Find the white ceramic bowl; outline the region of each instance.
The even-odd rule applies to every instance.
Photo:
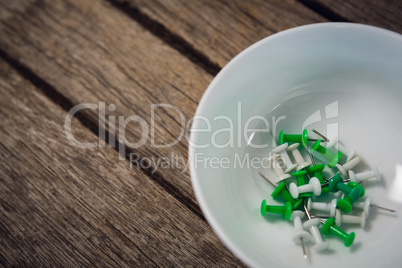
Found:
[[[225,66],[209,86],[199,105],[192,128],[189,151],[193,186],[203,213],[214,230],[232,252],[248,265],[255,267],[343,267],[399,267],[402,256],[402,221],[400,216],[402,195],[402,148],[400,139],[402,130],[402,36],[390,31],[365,25],[342,23],[323,23],[293,28],[268,37],[246,49]],[[364,229],[352,225],[344,227],[347,232],[355,231],[356,235],[355,243],[347,249],[337,237],[324,237],[330,244],[329,250],[321,253],[313,252],[311,243],[307,243],[309,262],[304,261],[301,248],[290,240],[294,226],[277,215],[262,217],[260,213],[261,200],[266,199],[269,204],[283,204],[269,197],[273,188],[257,174],[258,170],[271,178],[275,175],[258,161],[267,156],[273,147],[269,133],[250,130],[264,128],[265,124],[261,118],[266,118],[270,125],[281,116],[286,116],[276,123],[275,135],[282,129],[289,133],[298,133],[303,128],[314,128],[325,133],[338,134],[340,139],[347,148],[356,150],[365,158],[366,164],[358,168],[378,167],[382,175],[382,183],[366,183],[366,195],[371,197],[375,204],[396,209],[398,213],[392,214],[372,209]],[[264,148],[257,148],[253,145],[269,146]],[[244,137],[244,128],[250,129]]]

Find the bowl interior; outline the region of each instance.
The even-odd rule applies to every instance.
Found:
[[[300,27],[285,31],[262,40],[244,51],[232,60],[216,77],[207,90],[197,110],[190,139],[191,174],[196,195],[207,220],[226,245],[248,265],[260,267],[319,267],[351,267],[359,264],[384,267],[393,265],[402,258],[395,249],[401,248],[402,240],[397,237],[402,223],[398,213],[392,214],[372,209],[364,229],[353,225],[341,226],[348,232],[354,231],[356,235],[355,243],[349,248],[344,247],[341,240],[332,236],[324,237],[330,244],[329,250],[317,254],[312,248],[315,243],[306,243],[310,260],[305,263],[300,246],[291,241],[293,224],[276,215],[262,217],[260,213],[261,200],[266,199],[268,204],[284,204],[271,198],[273,187],[257,174],[261,172],[270,178],[276,178],[266,161],[274,145],[273,140],[267,129],[268,125],[277,137],[281,129],[286,133],[298,133],[303,129],[315,129],[328,136],[338,135],[339,139],[348,149],[357,151],[366,161],[355,169],[360,172],[377,166],[382,175],[382,182],[366,182],[366,196],[372,197],[373,203],[402,212],[402,186],[398,186],[402,178],[402,147],[398,139],[402,130],[402,37],[396,33],[370,26],[342,23],[325,23]],[[337,171],[327,169],[328,174]]]

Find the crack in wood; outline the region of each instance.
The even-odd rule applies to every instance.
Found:
[[[212,61],[205,55],[201,52],[196,49],[188,42],[180,36],[170,31],[162,24],[152,19],[138,9],[134,7],[126,1],[105,0],[108,2],[119,10],[127,15],[138,23],[147,30],[165,42],[170,46],[178,51],[194,63],[198,65],[208,73],[214,76],[221,70],[220,66]]]
[[[317,13],[329,20],[333,22],[353,22],[338,14],[321,3],[314,0],[298,0],[299,2],[316,13]]]
[[[11,57],[4,51],[0,48],[0,57],[9,64],[24,78],[31,82],[40,92],[67,112],[75,106],[73,102],[57,91],[57,89],[37,75],[32,71],[17,60]],[[181,203],[201,219],[201,220],[206,221],[198,205],[191,199],[181,194],[179,189],[163,177],[163,175],[156,171],[151,167],[147,167],[135,165],[138,168],[149,178],[161,186],[164,190]],[[141,162],[141,158],[137,152],[121,143],[116,136],[110,133],[108,129],[105,129],[105,134],[104,141],[108,144],[112,140],[116,146],[112,146],[119,154],[121,151],[125,151],[124,157],[127,161],[131,160],[133,154],[139,158],[134,159],[137,163]],[[89,112],[83,112],[75,114],[75,117],[89,130],[99,137],[99,129],[97,121],[95,122]],[[120,150],[120,148],[124,148],[124,150]]]

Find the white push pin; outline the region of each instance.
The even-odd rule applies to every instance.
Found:
[[[319,252],[324,250],[328,248],[329,244],[328,242],[323,242],[321,234],[317,226],[318,225],[320,224],[320,219],[316,218],[315,219],[311,219],[303,223],[303,226],[304,228],[309,230],[315,242],[315,246],[312,248],[317,252]]]
[[[359,200],[351,204],[353,208],[362,209],[363,211],[366,215],[366,218],[369,214],[371,205],[371,199],[372,198],[368,197],[364,200]]]
[[[349,170],[349,177],[351,181],[359,183],[363,181],[365,181],[369,179],[374,179],[378,181],[380,180],[381,176],[378,169],[376,168],[372,169],[374,170],[357,173],[356,173],[351,170]]]
[[[312,177],[309,182],[310,183],[301,186],[297,186],[295,183],[291,183],[289,186],[289,191],[291,194],[293,198],[297,199],[301,193],[312,192],[315,196],[319,196],[321,193],[321,184],[319,180],[315,177]]]
[[[357,155],[349,161],[342,165],[338,164],[336,164],[337,169],[338,167],[339,173],[344,179],[347,179],[348,174],[347,172],[359,164],[362,160],[360,155]]]
[[[374,208],[383,210],[391,212],[396,212],[395,210],[383,207],[377,205],[371,204],[371,198],[369,197],[362,201],[357,201],[353,203],[352,202],[352,207],[355,208],[362,209],[363,211],[366,215],[366,218],[369,214],[370,210],[370,208]]]
[[[330,203],[322,202],[313,202],[309,197],[307,204],[307,208],[309,211],[314,209],[317,210],[324,211],[329,213],[331,217],[335,217],[336,213],[336,207],[337,199],[333,199]]]
[[[318,225],[320,224],[320,219],[316,218],[315,219],[311,219],[303,223],[303,225],[304,229],[309,230],[315,242],[315,246],[312,248],[317,252],[319,252],[324,250],[328,248],[329,244],[328,242],[323,242],[321,234],[317,226]]]
[[[287,152],[288,144],[286,143],[283,144],[278,146],[273,149],[272,151],[274,154],[278,154],[284,162],[285,166],[286,166],[285,173],[290,173],[292,172],[296,169],[298,165],[293,163],[292,162]]]
[[[348,162],[353,159],[353,158],[357,156],[361,157],[354,149],[352,152],[347,155],[346,163],[347,162]]]
[[[279,154],[275,154],[268,159],[271,163],[271,167],[273,168],[276,175],[275,183],[278,184],[282,181],[286,179],[291,177],[291,175],[284,173],[284,172],[278,161]]]
[[[287,151],[291,151],[294,158],[298,166],[297,165],[297,170],[301,170],[313,164],[312,163],[305,160],[302,155],[298,149],[298,148],[300,144],[298,143],[294,143],[287,148]]]
[[[307,216],[309,220],[303,223],[303,228],[309,230],[315,242],[315,246],[312,248],[317,252],[319,252],[324,250],[328,248],[329,244],[328,242],[323,242],[321,234],[317,226],[318,225],[320,224],[320,219],[316,218],[312,219],[310,214],[305,203],[304,204],[304,209]]]
[[[343,214],[338,208],[336,211],[335,219],[335,223],[339,228],[341,225],[342,224],[360,224],[361,228],[363,228],[365,227],[366,219],[366,214],[363,210],[361,214],[362,215],[353,215]]]
[[[308,257],[306,251],[304,243],[310,241],[312,237],[309,233],[304,230],[303,227],[301,220],[304,217],[305,213],[301,211],[293,211],[290,220],[294,222],[294,228],[295,230],[292,236],[292,241],[296,243],[296,244],[300,243],[302,247],[303,251],[304,257],[307,260]]]

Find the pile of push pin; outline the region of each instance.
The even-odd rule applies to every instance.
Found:
[[[323,240],[323,235],[333,235],[343,240],[344,246],[349,247],[354,243],[355,232],[346,233],[340,226],[345,223],[359,224],[363,229],[371,208],[383,209],[392,212],[396,211],[371,204],[371,198],[360,199],[365,195],[365,190],[361,184],[369,179],[380,180],[380,174],[376,168],[370,171],[355,173],[352,169],[362,162],[361,156],[355,152],[350,152],[335,138],[330,140],[316,130],[311,130],[323,139],[310,139],[307,130],[303,130],[302,134],[284,134],[282,130],[277,141],[271,131],[272,136],[277,146],[272,150],[273,154],[269,159],[272,168],[277,176],[272,181],[261,173],[258,173],[274,187],[271,196],[275,199],[281,199],[285,202],[283,206],[270,205],[263,199],[261,206],[261,214],[266,217],[267,213],[281,214],[286,221],[293,221],[294,229],[292,240],[296,243],[301,244],[305,260],[308,258],[304,243],[312,239],[315,244],[313,248],[317,253],[328,248],[328,242]],[[336,174],[326,178],[323,172],[327,165],[330,169],[337,168]],[[326,196],[334,199],[328,203],[320,202],[320,198]],[[311,162],[305,159],[300,150],[307,150]],[[324,163],[316,163],[313,154]],[[315,214],[326,212],[327,216]],[[306,216],[306,222],[301,221]],[[294,161],[289,158],[290,153]],[[358,213],[349,213],[353,211]]]

